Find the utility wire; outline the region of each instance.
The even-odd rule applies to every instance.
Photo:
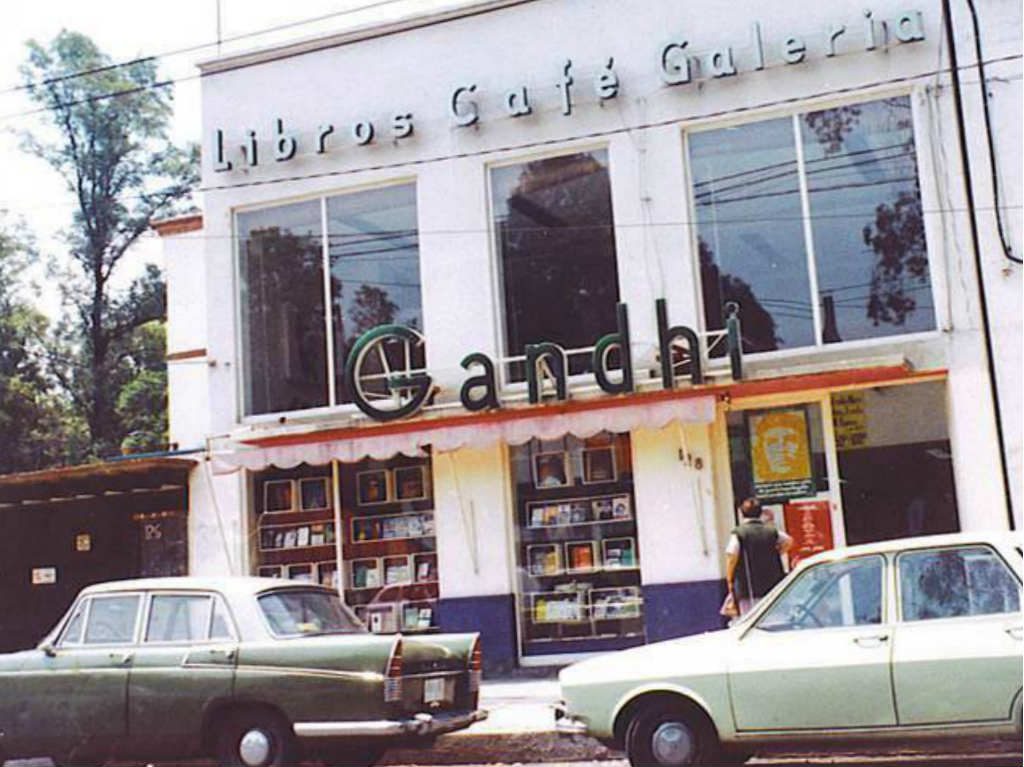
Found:
[[[259,187],[306,180],[336,178],[371,171],[391,170],[422,166],[444,161],[465,159],[553,146],[564,146],[566,142],[605,138],[631,131],[648,129],[755,112],[766,108],[804,103],[809,100],[844,94],[862,94],[865,89],[881,86],[902,84],[950,73],[951,69],[944,67],[928,71],[865,83],[759,102],[740,107],[689,115],[684,120],[676,117],[572,135],[507,144],[493,148],[435,155],[418,159],[351,168],[200,187],[196,191],[210,192]],[[1022,53],[992,59],[990,63],[1022,59]]]
[[[286,23],[204,43],[197,44],[91,68],[79,70],[56,77],[26,83],[0,90],[0,96],[26,91],[83,77],[115,70],[157,60],[199,51],[238,41],[321,22],[335,18],[402,2],[409,0],[378,0],[365,5]]]
[[[975,52],[980,84],[985,127],[988,144],[988,155],[990,170],[990,176],[995,204],[994,208],[998,233],[1005,258],[1014,263],[1020,264],[1024,263],[1024,259],[1014,255],[1012,247],[1005,229],[999,205],[1000,196],[998,170],[996,165],[995,148],[990,111],[989,96],[978,14],[973,0],[966,0],[972,20]]]

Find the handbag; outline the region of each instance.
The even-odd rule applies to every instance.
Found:
[[[723,601],[719,611],[719,614],[724,617],[731,618],[735,618],[739,616],[739,609],[733,594],[732,593],[728,593]]]

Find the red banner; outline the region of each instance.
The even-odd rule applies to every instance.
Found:
[[[831,549],[834,545],[831,522],[830,505],[829,501],[795,501],[784,505],[785,530],[793,538],[793,544],[788,553],[791,569],[801,560],[814,554]]]

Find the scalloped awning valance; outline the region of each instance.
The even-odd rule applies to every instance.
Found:
[[[541,406],[468,416],[459,416],[339,430],[324,430],[238,441],[214,451],[211,457],[214,473],[229,473],[239,469],[260,470],[270,467],[289,468],[302,464],[323,465],[335,460],[348,463],[368,458],[387,459],[399,454],[413,456],[422,455],[427,446],[435,453],[452,451],[462,448],[482,448],[500,442],[518,446],[532,439],[554,439],[569,434],[585,439],[602,431],[626,432],[638,429],[659,429],[673,422],[694,423],[712,423],[715,415],[715,396],[694,396],[643,403],[619,399],[580,403],[581,407],[573,408],[571,403],[559,408]]]

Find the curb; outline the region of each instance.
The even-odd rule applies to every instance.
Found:
[[[554,731],[510,732],[449,734],[439,737],[432,747],[423,749],[397,749],[388,751],[381,765],[449,765],[519,763],[523,764],[551,762],[598,761],[622,758],[622,754],[611,750],[592,738],[580,735],[561,735]]]

